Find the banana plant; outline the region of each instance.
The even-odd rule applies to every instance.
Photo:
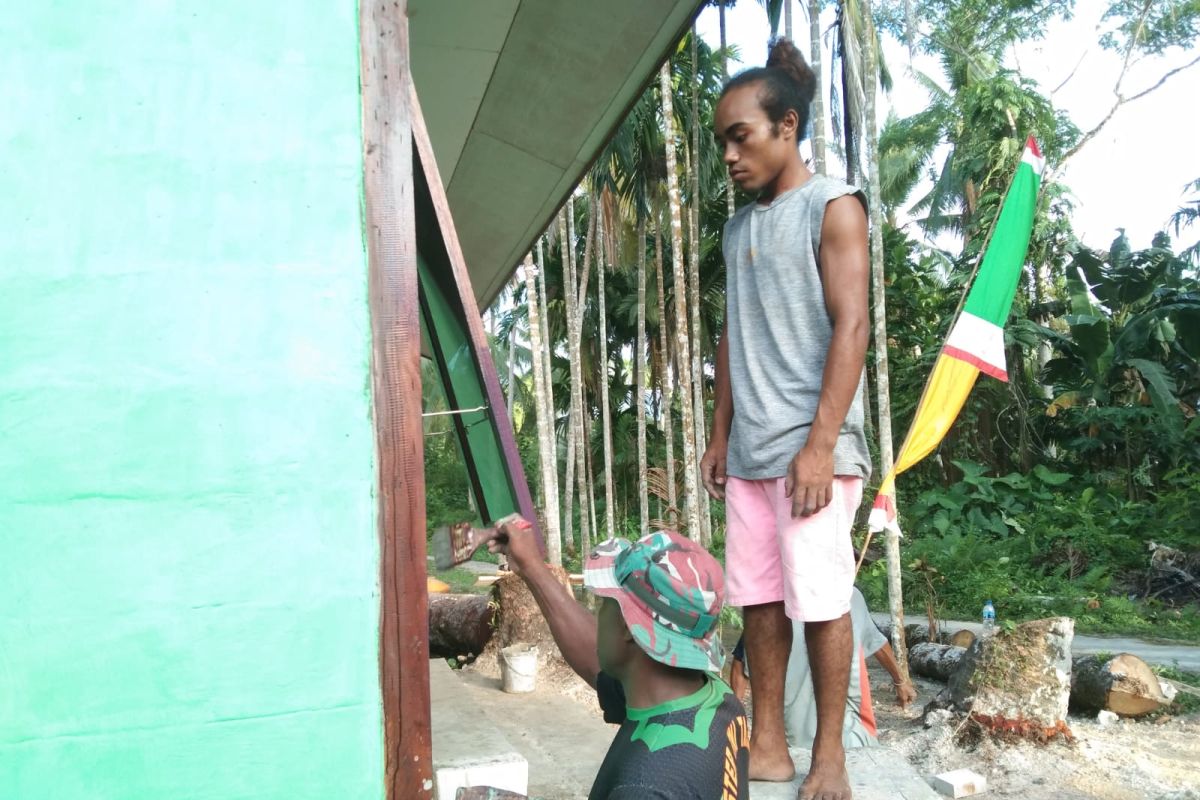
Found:
[[[1066,283],[1069,313],[1063,318],[1068,331],[1042,329],[1060,354],[1045,365],[1043,379],[1062,390],[1049,409],[1051,416],[1064,407],[1080,404],[1111,405],[1152,405],[1167,421],[1178,422],[1180,415],[1195,417],[1200,396],[1200,282],[1186,272],[1187,263],[1172,252],[1168,236],[1158,233],[1151,248],[1133,252],[1122,230],[1106,254],[1081,247],[1074,255]]]

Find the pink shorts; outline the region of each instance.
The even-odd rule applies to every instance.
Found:
[[[831,502],[815,515],[795,519],[791,518],[791,498],[785,496],[785,478],[749,480],[729,476],[726,486],[726,591],[728,603],[738,607],[783,601],[787,617],[799,621],[824,621],[836,619],[849,612],[855,569],[850,532],[862,497],[863,479],[856,477],[834,477]]]

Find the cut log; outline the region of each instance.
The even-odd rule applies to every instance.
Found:
[[[904,626],[905,634],[905,642],[909,647],[930,641],[929,630],[928,625],[921,623],[910,623]],[[886,623],[878,626],[883,635],[891,641],[891,623]],[[944,633],[939,633],[939,640],[945,641],[945,637]]]
[[[439,594],[429,596],[429,641],[431,657],[454,658],[472,657],[482,652],[493,635],[492,612],[488,595]]]
[[[976,638],[974,633],[967,629],[963,629],[958,631],[950,637],[949,644],[959,647],[966,648],[970,647],[974,642]]]
[[[1109,710],[1126,717],[1142,716],[1168,705],[1169,701],[1163,693],[1157,676],[1143,660],[1131,654],[1123,653],[1106,660],[1091,654],[1074,658],[1071,685],[1071,706],[1092,710]]]
[[[909,651],[909,666],[911,671],[918,675],[947,682],[960,664],[967,648],[926,642],[913,646]]]
[[[959,667],[951,674],[947,688],[938,696],[938,705],[967,713],[980,730],[1007,739],[1027,739],[1044,742],[1061,735],[1067,738],[1071,736],[1066,720],[1070,690],[1071,659],[1070,650],[1073,634],[1073,620],[1064,616],[1029,622],[977,639],[961,658]]]

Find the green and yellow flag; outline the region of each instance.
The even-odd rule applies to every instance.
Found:
[[[1001,210],[979,271],[960,314],[953,325],[924,390],[914,420],[891,470],[885,477],[875,500],[869,520],[870,531],[878,532],[886,528],[899,533],[894,497],[896,476],[913,466],[936,448],[957,417],[980,372],[1007,382],[1003,326],[1009,314],[1029,245],[1044,159],[1034,139],[1030,136]]]

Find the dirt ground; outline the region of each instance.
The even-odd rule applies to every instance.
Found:
[[[923,778],[958,768],[969,768],[988,777],[989,796],[1017,797],[1027,800],[1200,800],[1200,714],[1160,717],[1144,721],[1122,720],[1102,727],[1093,716],[1073,716],[1067,721],[1075,737],[1074,743],[1004,745],[987,740],[969,749],[955,743],[957,721],[925,727],[922,717],[923,708],[945,685],[917,677],[918,702],[903,711],[895,702],[890,676],[872,659],[868,659],[880,743],[904,755]],[[600,716],[594,692],[562,663],[542,664],[538,687],[570,698]],[[485,653],[470,669],[488,677],[499,678],[499,667],[494,653]],[[735,634],[725,641],[737,641]]]
[[[1122,720],[1102,728],[1093,717],[1073,716],[1068,721],[1077,741],[1073,744],[1056,743],[1045,746],[996,744],[988,740],[968,751],[954,743],[956,722],[926,728],[922,721],[922,707],[941,689],[943,684],[917,679],[918,702],[902,711],[895,701],[889,676],[871,662],[871,679],[881,743],[904,754],[923,777],[958,768],[968,768],[988,777],[989,794],[1033,800],[1200,800],[1200,714],[1187,717],[1164,717],[1149,721]]]

